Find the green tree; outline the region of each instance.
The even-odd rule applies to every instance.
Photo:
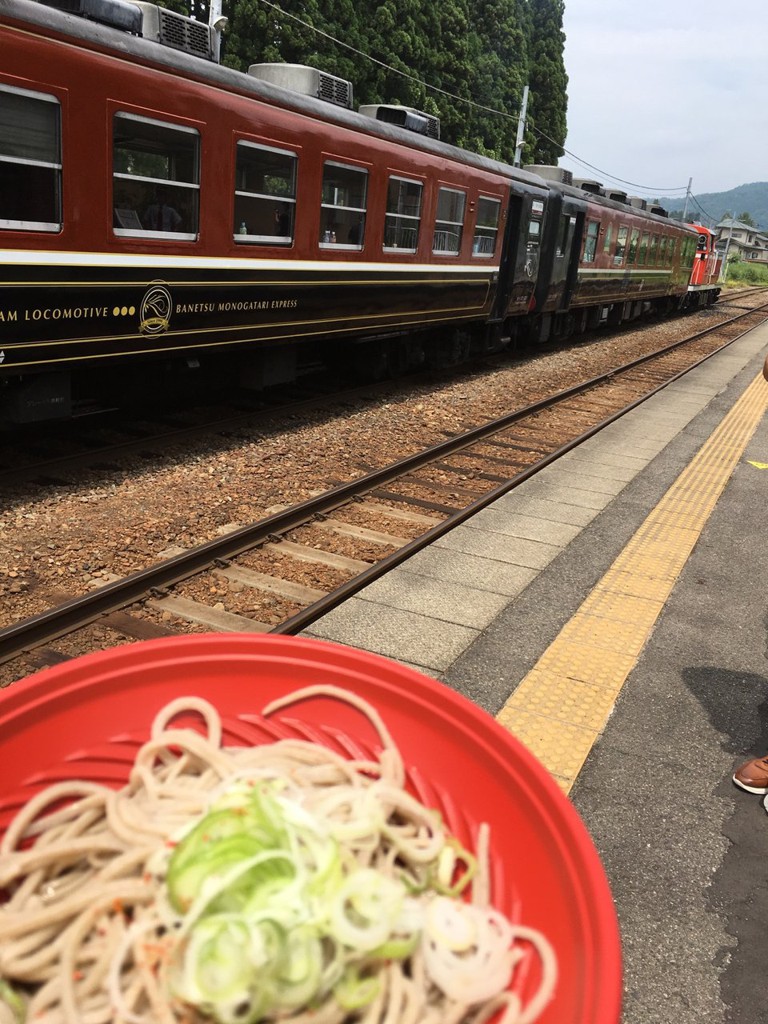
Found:
[[[428,91],[421,82],[429,79],[425,71],[430,59],[428,30],[423,6],[419,0],[385,0],[385,2],[371,5],[360,34],[361,42],[359,49],[382,63],[374,66],[363,57],[358,57],[349,72],[360,81],[361,102],[371,103],[400,104],[436,114],[438,110],[428,100]]]
[[[432,98],[439,111],[441,126],[441,137],[446,141],[459,146],[466,146],[471,132],[470,104],[472,100],[473,63],[476,53],[476,45],[471,28],[471,18],[468,0],[446,0],[441,4],[433,8],[435,14],[431,34],[425,25],[425,32],[430,50],[428,59],[419,71],[427,83],[443,91],[442,93],[432,92]],[[423,4],[425,12],[429,10],[428,5]]]
[[[752,227],[756,226],[754,221],[750,213],[745,211],[737,215],[736,220],[737,220],[746,225]]]
[[[524,84],[531,84],[530,123],[561,145],[565,135],[566,78],[563,67],[562,0],[473,0],[445,0],[437,7],[423,0],[274,0],[223,0],[223,13],[230,21],[222,43],[222,64],[244,72],[253,63],[286,62],[311,65],[352,82],[355,104],[400,103],[439,117],[443,141],[512,162]],[[207,20],[210,0],[162,0],[175,9],[185,9],[200,20]],[[532,145],[538,137],[529,130],[526,160],[554,160],[550,143]]]
[[[327,31],[317,0],[305,0],[301,4],[295,0],[282,0],[279,10],[255,0],[225,0],[223,12],[230,20],[224,42],[222,64],[245,72],[250,64],[280,62],[318,64],[324,39],[313,30],[317,28]],[[306,21],[312,28],[301,23]]]
[[[525,154],[525,161],[546,164],[555,164],[564,151],[563,147],[567,131],[566,119],[568,79],[564,63],[564,41],[563,22],[564,0],[529,0],[531,23],[530,46],[530,119],[535,137],[534,143]]]
[[[525,19],[526,10],[519,0],[478,0],[475,6],[475,25],[473,61],[473,97],[477,104],[491,109],[472,108],[468,115],[470,129],[467,140],[468,147],[476,151],[487,153],[511,163],[514,156],[517,126],[524,86],[527,81],[527,49],[528,43]]]
[[[194,14],[200,20],[208,21],[208,10],[206,2],[204,12],[198,13],[195,9],[194,2],[191,8],[187,0],[163,0],[158,5],[162,7],[187,16]]]

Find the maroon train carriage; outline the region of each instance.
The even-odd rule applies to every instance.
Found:
[[[539,166],[531,169],[552,182],[549,231],[543,247],[543,266],[535,294],[536,317],[530,321],[529,332],[537,340],[566,337],[579,331],[605,324],[613,326],[651,312],[667,314],[686,307],[697,239],[696,228],[668,219],[665,209],[619,191],[606,189],[600,183],[586,180],[573,181],[569,172],[559,168]],[[701,298],[709,303],[717,300],[718,290],[711,286]]]
[[[73,387],[95,367],[118,367],[121,387],[134,372],[141,388],[168,381],[189,366],[225,367],[241,383],[261,386],[294,378],[305,342],[321,342],[327,355],[375,375],[420,364],[453,365],[473,350],[497,350],[517,337],[545,340],[684,302],[697,235],[649,210],[565,183],[560,172],[531,173],[442,144],[436,119],[404,107],[351,108],[352,86],[314,69],[289,65],[256,65],[245,74],[218,66],[218,38],[212,28],[140,0],[0,0],[0,419],[26,421],[70,414]]]
[[[505,236],[517,238],[535,200],[540,218],[548,190],[533,176],[349,109],[351,86],[307,68],[266,66],[246,75],[221,67],[213,60],[135,33],[161,17],[176,31],[203,32],[209,58],[215,53],[213,30],[147,4],[127,4],[112,0],[77,0],[92,16],[80,18],[28,0],[0,0],[0,260],[0,344],[4,402],[18,418],[67,412],[70,371],[100,361],[155,356],[202,359],[232,349],[267,352],[261,372],[273,382],[295,374],[296,342],[311,339],[354,341],[364,360],[391,359],[401,365],[426,353],[436,361],[452,362],[467,345],[465,325],[483,325],[482,343],[500,347],[508,318],[527,313],[535,281],[526,270],[527,258],[502,257]],[[432,127],[427,118],[408,112],[417,127]],[[305,94],[329,93],[331,102]]]

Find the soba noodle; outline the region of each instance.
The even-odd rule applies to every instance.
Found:
[[[321,745],[294,738],[252,747],[222,747],[221,717],[208,702],[192,696],[172,702],[160,711],[122,789],[75,781],[50,785],[17,814],[0,842],[0,887],[8,895],[0,910],[0,1020],[26,1020],[40,1024],[199,1024],[212,1020],[234,1024],[286,1019],[299,1024],[481,1024],[497,1017],[506,1024],[534,1022],[552,996],[557,970],[551,946],[539,932],[509,922],[488,904],[488,829],[482,828],[475,857],[448,835],[438,815],[406,792],[403,759],[375,708],[340,687],[319,686],[297,691],[263,709],[266,716],[295,701],[322,694],[351,703],[372,722],[383,748],[378,760],[348,759]],[[519,959],[533,950],[540,960],[542,983],[525,1005],[509,990]],[[172,726],[177,714],[199,713],[207,734]],[[331,894],[322,906],[322,888]]]

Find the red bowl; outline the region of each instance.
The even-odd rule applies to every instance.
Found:
[[[381,714],[404,758],[410,789],[426,804],[439,808],[452,832],[472,846],[482,821],[491,826],[492,896],[494,904],[511,918],[545,933],[556,951],[559,971],[555,995],[539,1019],[542,1024],[618,1024],[621,1004],[621,950],[615,909],[602,864],[580,817],[536,758],[488,714],[443,684],[382,657],[325,642],[272,635],[208,634],[131,644],[83,657],[41,672],[0,691],[0,745],[4,754],[0,789],[0,833],[32,793],[62,778],[81,778],[120,786],[126,779],[137,748],[147,737],[153,716],[169,701],[183,695],[200,695],[215,704],[225,721],[225,744],[264,743],[287,734],[312,739],[347,754],[373,753],[378,741],[366,718],[347,704],[323,696],[301,702],[265,720],[258,714],[268,701],[303,686],[319,683],[339,685],[369,700]],[[532,957],[528,970],[519,972],[515,984],[524,997],[538,984],[538,968]]]

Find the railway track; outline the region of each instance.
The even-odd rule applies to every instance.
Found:
[[[768,291],[765,287],[759,286],[753,286],[744,289],[732,290],[722,293],[715,307],[739,309],[748,310],[754,308],[747,303],[756,298],[761,299]]]
[[[32,671],[67,659],[67,639],[86,630],[88,650],[129,641],[198,630],[298,633],[322,615],[620,416],[742,335],[766,317],[766,304],[550,397],[479,425],[381,469],[360,462],[355,480],[328,480],[328,489],[301,503],[272,510],[265,518],[250,524],[232,524],[219,538],[188,550],[173,548],[155,565],[76,597],[55,594],[48,610],[0,630],[0,684],[6,685]],[[322,587],[307,583],[306,567],[323,567],[327,583]]]
[[[721,292],[719,300],[719,304],[725,304],[729,303],[734,299],[739,299],[763,293],[766,291],[765,286],[757,285],[753,285],[738,289],[731,289]]]

